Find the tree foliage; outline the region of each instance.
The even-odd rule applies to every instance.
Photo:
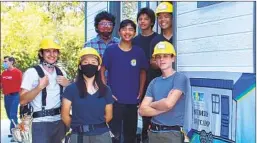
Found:
[[[138,2],[124,1],[122,3],[122,20],[127,19],[129,19],[135,22],[136,24],[137,22],[136,23],[137,12],[137,8],[138,8],[137,6]]]
[[[69,77],[70,78],[74,78],[77,68],[77,61],[76,56],[78,52],[82,47],[85,39],[84,33],[84,2],[1,2],[1,53],[2,57],[8,55],[15,57],[17,62],[16,66],[24,71],[29,67],[38,63],[38,52],[39,44],[42,38],[46,36],[54,36],[60,41],[62,49],[61,51],[60,62]]]

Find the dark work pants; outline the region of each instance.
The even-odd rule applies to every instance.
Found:
[[[148,139],[148,130],[151,123],[151,117],[147,117],[143,116],[142,119],[143,123],[142,132],[142,141]]]
[[[141,136],[142,141],[148,140],[149,136],[148,138],[148,130],[151,123],[151,121],[152,117],[150,117],[142,116],[142,120],[143,124]],[[149,81],[147,81],[147,82],[144,89],[143,93],[143,97],[141,98],[141,102],[142,102],[145,96],[147,87],[148,87],[149,83]]]
[[[137,109],[137,104],[122,104],[115,102],[113,105],[113,118],[110,124],[111,129],[115,137],[113,139],[113,143],[121,143],[121,136],[123,132],[124,139],[124,143],[135,143],[136,139],[137,123],[138,114],[137,113],[138,107]]]
[[[32,125],[32,143],[61,143],[61,141],[64,137],[65,136],[66,128],[62,120],[58,120],[60,121],[48,122],[33,122]]]

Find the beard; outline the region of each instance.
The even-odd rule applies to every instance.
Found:
[[[112,33],[112,31],[110,32],[101,32],[99,31],[100,36],[104,39],[105,39],[105,40],[110,38]]]

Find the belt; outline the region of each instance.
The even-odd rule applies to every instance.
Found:
[[[107,127],[106,123],[104,121],[103,123],[97,124],[83,125],[78,126],[74,127],[71,127],[73,132],[80,133],[92,131],[96,129],[97,128],[103,128]]]
[[[154,131],[169,131],[170,130],[181,131],[181,127],[177,125],[175,126],[171,126],[159,125],[151,122],[151,124],[150,129]]]
[[[57,108],[45,110],[38,111],[33,113],[33,118],[35,118],[49,116],[59,115],[61,112],[61,108],[59,108],[61,107]]]

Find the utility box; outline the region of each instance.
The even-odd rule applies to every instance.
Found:
[[[256,102],[255,104],[256,92],[255,88],[256,86],[256,78],[255,74],[245,73],[216,72],[215,72],[189,72],[185,73],[190,80],[190,84],[188,97],[187,104],[187,114],[185,120],[185,126],[187,129],[189,138],[191,143],[255,143],[256,127],[255,129],[256,117]]]

